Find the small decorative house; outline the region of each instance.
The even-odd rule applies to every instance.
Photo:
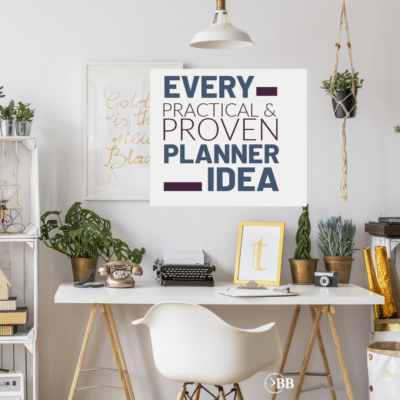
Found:
[[[10,280],[1,266],[0,267],[0,300],[9,300],[9,298],[10,288],[12,284]]]

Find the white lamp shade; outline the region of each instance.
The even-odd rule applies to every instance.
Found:
[[[215,21],[212,25],[198,33],[194,36],[190,44],[190,46],[197,48],[214,49],[242,48],[251,46],[253,43],[249,35],[245,32],[235,27],[229,22],[229,18],[226,11],[220,10],[216,12],[216,16]]]

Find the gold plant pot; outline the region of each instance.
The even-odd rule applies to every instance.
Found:
[[[291,268],[292,278],[294,284],[305,285],[312,285],[314,282],[314,274],[317,268],[318,259],[305,260],[301,260],[289,259]]]
[[[348,284],[350,279],[351,269],[353,260],[352,256],[324,256],[324,260],[325,266],[327,272],[338,272],[338,279],[339,283],[344,284]]]
[[[95,270],[97,265],[97,260],[89,258],[71,258],[71,262],[72,266],[74,282],[82,282],[86,280],[91,272]],[[94,273],[89,282],[94,282],[95,278],[95,274]]]

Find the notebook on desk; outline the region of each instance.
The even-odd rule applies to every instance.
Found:
[[[284,289],[275,288],[271,289],[268,288],[264,290],[256,289],[240,289],[236,287],[234,288],[228,288],[222,291],[218,291],[217,293],[228,296],[233,297],[271,297],[294,296],[298,296],[299,294],[288,291]]]

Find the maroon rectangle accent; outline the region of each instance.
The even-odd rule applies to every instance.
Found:
[[[278,95],[277,90],[278,92],[278,88],[276,87],[257,87],[256,90],[256,96],[276,96]]]
[[[164,190],[165,192],[169,191],[178,192],[184,191],[197,192],[202,191],[202,183],[200,182],[164,182]]]

